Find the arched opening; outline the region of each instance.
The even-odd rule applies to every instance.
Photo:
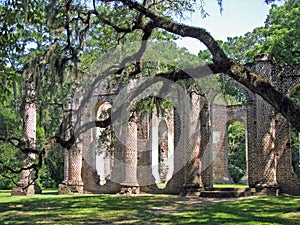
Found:
[[[159,184],[165,184],[167,180],[167,176],[169,172],[169,165],[168,161],[169,157],[168,136],[168,130],[166,122],[163,120],[159,123],[158,134],[158,166],[159,180]]]
[[[300,183],[300,132],[296,132],[298,131],[293,127],[291,127],[290,135],[291,141],[291,146],[292,160],[292,164],[294,172],[297,174],[298,180]],[[289,96],[292,101],[297,104],[300,105],[300,84],[298,84],[292,89]]]
[[[95,159],[96,163],[96,169],[97,173],[100,178],[100,183],[99,181],[100,186],[105,184],[107,180],[109,180],[111,175],[113,162],[113,155],[112,136],[111,129],[107,128],[101,128],[97,127],[96,132],[96,138],[97,142],[96,151],[96,155]],[[106,119],[109,115],[108,112],[111,108],[111,104],[109,102],[105,102],[100,105],[97,110],[97,120],[102,120]]]
[[[212,100],[211,114],[212,126],[212,159],[213,181],[213,186],[218,188],[227,187],[245,187],[248,183],[247,158],[248,160],[247,151],[248,142],[247,139],[247,115],[248,111],[247,100],[247,91],[230,81],[225,79],[224,81],[220,83],[221,87],[221,91],[215,91]],[[237,141],[235,138],[239,138],[240,146],[235,146]],[[235,128],[241,128],[237,134]],[[232,149],[234,145],[236,149]],[[242,166],[238,164],[242,162]]]
[[[172,131],[173,129],[173,125],[171,121],[172,116],[169,118],[167,115],[166,117],[162,116],[158,117],[155,111],[152,115],[152,141],[151,139],[152,145],[152,174],[155,179],[155,183],[159,189],[164,189],[167,183],[171,178],[173,174],[174,170],[174,135]]]
[[[237,184],[238,183],[248,184],[247,165],[247,152],[246,135],[246,131],[245,126],[242,122],[235,120],[228,123],[227,128],[227,141],[226,145],[228,153],[228,169],[229,175],[232,179],[233,183]]]

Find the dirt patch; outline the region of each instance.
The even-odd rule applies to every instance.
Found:
[[[182,211],[186,211],[188,207],[189,208],[193,208],[193,206],[208,206],[219,203],[226,202],[230,202],[246,200],[252,199],[255,197],[251,197],[231,198],[209,198],[189,197],[168,197],[170,198],[165,198],[164,200],[168,199],[169,204],[171,205],[154,207],[151,209],[155,212],[153,213],[162,214],[166,214],[174,212]]]

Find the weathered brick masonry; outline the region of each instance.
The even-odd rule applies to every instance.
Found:
[[[245,126],[246,131],[247,129],[247,106],[243,105],[234,105],[230,106],[222,105],[215,105],[215,103],[212,107],[212,127],[213,133],[212,131],[213,141],[212,149],[213,155],[213,177],[214,183],[222,183],[220,184],[229,183],[234,183],[229,173],[228,168],[228,149],[227,142],[228,144],[227,135],[227,128],[229,124],[233,121],[241,121]]]
[[[86,192],[101,193],[136,193],[140,192],[161,193],[178,193],[211,187],[214,182],[226,183],[232,181],[228,173],[226,141],[226,126],[233,120],[241,121],[245,126],[247,137],[248,171],[248,183],[250,187],[257,188],[279,187],[282,192],[294,194],[300,194],[297,178],[292,168],[289,132],[289,123],[259,96],[236,84],[242,90],[247,97],[247,105],[227,106],[214,105],[208,94],[204,96],[193,93],[188,100],[191,107],[185,107],[187,99],[182,99],[178,96],[179,106],[164,116],[155,114],[145,115],[123,124],[124,128],[122,138],[116,137],[114,149],[102,148],[102,151],[107,151],[106,160],[101,160],[97,155],[99,128],[93,128],[78,137],[79,144],[65,155],[65,181],[60,187],[60,193]],[[266,55],[256,59],[251,67],[274,85],[280,91],[287,95],[299,82],[300,65],[280,67]],[[97,117],[97,113],[92,113],[98,103],[93,102],[87,106],[84,115],[88,119],[93,120]],[[165,190],[158,190],[156,184],[167,182]],[[99,162],[106,171],[99,172]]]

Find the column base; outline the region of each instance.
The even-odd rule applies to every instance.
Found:
[[[64,184],[59,184],[59,189],[58,187],[59,191],[58,189],[59,194],[80,194],[84,193],[83,189],[83,185],[73,185],[62,183]]]
[[[124,194],[128,195],[135,194],[140,194],[140,187],[138,183],[126,184],[128,183],[121,183],[121,187],[120,194]]]
[[[278,185],[276,184],[257,184],[255,187],[255,195],[266,196],[278,196],[280,191],[280,189]]]
[[[181,189],[180,195],[183,196],[199,196],[201,192],[204,188],[199,185],[199,183],[193,183],[189,184],[184,184]]]
[[[35,189],[33,184],[28,186],[27,188],[25,184],[23,184],[19,186],[15,186],[11,191],[11,196],[31,196],[35,194]]]
[[[238,183],[243,184],[248,184],[249,182],[248,172],[248,168],[247,168],[245,173]]]

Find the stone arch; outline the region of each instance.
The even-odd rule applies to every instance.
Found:
[[[81,140],[82,144],[82,177],[84,185],[84,191],[94,193],[117,193],[120,189],[119,181],[121,176],[120,169],[115,162],[115,150],[116,148],[120,149],[119,145],[115,144],[113,147],[110,142],[115,139],[113,135],[111,135],[110,128],[102,128],[93,126],[82,134]],[[107,111],[113,107],[108,99],[100,99],[102,100],[95,99],[95,101],[91,101],[88,105],[90,110],[86,114],[90,117],[88,117],[87,121],[100,121],[106,119],[108,115]],[[88,107],[86,107],[87,112]],[[119,166],[122,167],[123,165]]]
[[[244,95],[244,99],[243,103],[238,103],[231,105],[225,102],[218,104],[216,103],[216,99],[219,95],[223,94],[219,91],[217,92],[215,91],[208,93],[210,97],[210,108],[212,128],[212,155],[213,161],[212,165],[213,169],[213,183],[234,183],[229,173],[228,168],[227,130],[228,125],[233,121],[240,121],[244,125],[246,134],[246,147],[248,150],[248,112],[251,108],[253,100],[253,93],[249,91],[246,87],[242,85],[225,74],[221,74],[221,79],[228,82],[237,89]],[[242,178],[246,183],[248,179],[246,175]]]
[[[152,159],[148,151],[151,145],[153,131],[149,132],[153,127],[153,115],[147,115],[142,118],[133,118],[133,121],[126,120],[127,117],[122,118],[120,130],[123,136],[122,137],[116,136],[114,159],[111,174],[112,179],[104,185],[99,185],[99,180],[96,163],[97,137],[99,133],[98,127],[89,129],[78,137],[80,144],[80,154],[77,154],[76,170],[83,178],[83,182],[77,184],[87,192],[100,193],[133,192],[137,192],[144,187],[147,192],[155,192],[155,191],[147,189],[146,185],[156,183],[151,181],[147,180],[152,174],[151,162],[147,162]],[[209,186],[210,172],[207,165],[202,165],[205,171],[200,170],[200,166],[202,162],[209,163],[209,157],[202,160],[203,153],[208,143],[209,137],[209,107],[206,98],[197,92],[186,96],[186,99],[176,98],[180,100],[176,109],[170,110],[170,114],[163,117],[159,116],[157,127],[159,127],[159,122],[164,121],[166,124],[168,132],[168,148],[172,150],[169,155],[173,165],[174,169],[170,169],[167,176],[168,183],[164,193],[180,193],[185,185],[193,187],[198,187],[203,184]],[[81,111],[77,114],[78,118],[82,119],[82,123],[78,125],[80,129],[81,124],[88,122],[92,122],[99,116],[103,102],[99,100],[99,95],[93,94],[89,100],[85,99],[76,99],[78,106]],[[142,99],[134,96],[132,101],[128,101],[121,110],[121,112],[127,112],[132,107],[134,103]],[[118,102],[123,100],[122,96],[113,103]],[[185,100],[189,101],[189,107],[186,107]],[[176,133],[177,137],[176,141],[174,131],[176,126]],[[175,141],[177,145],[177,151],[175,154]],[[140,172],[145,171],[146,176],[138,176],[144,174]],[[179,113],[174,117],[175,111]],[[73,187],[69,186],[71,193]],[[127,93],[132,93],[129,88]],[[110,99],[115,99],[118,97],[111,97]],[[175,163],[177,168],[175,173]],[[146,181],[142,179],[146,177]]]
[[[259,96],[251,92],[233,80],[235,85],[243,91],[247,99],[247,105],[223,106],[213,104],[213,95],[208,94],[202,95],[201,91],[190,92],[190,98],[183,99],[179,92],[176,98],[178,104],[172,113],[171,120],[164,118],[167,125],[169,134],[173,134],[173,139],[168,136],[168,147],[174,144],[174,171],[164,193],[179,193],[184,189],[191,189],[201,187],[210,187],[212,174],[211,164],[213,159],[218,160],[218,158],[211,155],[211,151],[205,151],[207,146],[211,150],[224,144],[227,122],[235,119],[243,121],[246,127],[249,167],[249,187],[258,189],[266,187],[278,187],[286,193],[299,193],[299,184],[295,175],[291,169],[291,159],[289,145],[289,125],[284,118]],[[119,162],[114,164],[112,175],[116,184],[112,188],[106,184],[101,187],[108,186],[108,188],[102,188],[89,189],[89,176],[84,175],[82,184],[81,171],[93,171],[96,160],[90,152],[95,146],[96,135],[94,129],[89,130],[84,134],[78,134],[77,142],[73,149],[66,153],[66,158],[69,162],[66,177],[66,181],[61,193],[67,193],[81,192],[90,190],[105,193],[119,192],[122,185],[125,192],[129,188],[136,188],[141,184],[154,184],[151,179],[143,183],[143,178],[153,174],[150,150],[153,146],[159,144],[153,142],[154,138],[153,134],[158,132],[154,132],[153,115],[147,115],[144,122],[123,120],[127,132],[131,131],[130,136],[126,136],[121,140],[116,140],[116,151],[114,156]],[[260,57],[250,67],[267,80],[282,93],[287,94],[300,83],[300,65],[296,65],[280,67],[267,57]],[[98,102],[99,92],[108,97],[109,93],[103,92],[99,89],[85,99],[82,95],[86,90],[79,90],[77,98],[74,98],[75,110],[81,109],[77,119],[79,123],[72,121],[74,126],[82,126],[82,122],[94,120],[97,114],[91,112],[93,108],[100,109],[94,105]],[[146,96],[136,97],[145,89],[136,81],[132,81],[121,96],[110,96],[110,99],[117,99],[117,106],[124,104],[123,112],[130,108],[134,101],[138,101]],[[135,172],[134,176],[125,173],[128,162],[134,162]],[[133,150],[131,155],[125,145],[127,142],[138,143],[133,145]],[[193,107],[184,107],[187,100]],[[139,86],[139,90],[134,90],[134,86]],[[145,132],[140,127],[146,127]],[[158,120],[157,129],[161,120]],[[64,188],[70,188],[65,192]],[[127,95],[131,98],[126,99]]]
[[[243,85],[230,77],[228,75],[224,74],[221,75],[221,76],[224,81],[229,81],[231,85],[232,85],[241,91],[245,97],[246,101],[246,105],[247,104],[251,103],[253,97],[253,93]],[[214,97],[215,99],[215,96]],[[214,102],[214,99],[213,100]]]

